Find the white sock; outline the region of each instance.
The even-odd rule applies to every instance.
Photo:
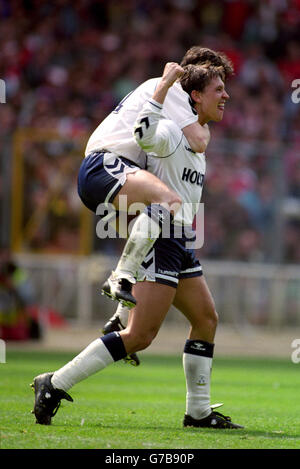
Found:
[[[123,327],[126,328],[127,326],[130,309],[126,306],[123,306],[120,302],[114,316],[113,314],[113,318],[118,317]]]
[[[173,217],[168,209],[161,204],[151,204],[137,217],[118,264],[114,272],[114,276],[117,278],[126,278],[131,281],[137,278],[138,271],[145,257],[159,236],[162,229],[164,234],[168,228],[167,234],[169,232]]]
[[[145,257],[152,247],[158,237],[159,237],[160,231],[159,225],[145,213],[141,213],[134,224],[119,261],[114,273],[116,277],[123,277],[131,279],[132,277],[136,278],[139,268]]]
[[[201,419],[206,417],[211,414],[210,393],[210,386],[212,363],[212,357],[200,355],[201,351],[200,349],[195,355],[194,350],[190,354],[188,351],[186,346],[183,356],[183,365],[185,374],[187,391],[186,396],[186,414],[196,419]],[[188,341],[190,348],[194,343],[199,344],[207,344],[213,347],[213,344],[209,344],[202,341]]]
[[[79,382],[91,375],[103,369],[110,364],[114,362],[114,359],[100,338],[98,338],[90,344],[78,355],[71,361],[54,373],[51,380],[52,385],[56,388],[66,391]]]

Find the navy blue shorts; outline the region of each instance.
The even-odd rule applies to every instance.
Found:
[[[191,239],[184,236],[180,238],[175,238],[171,236],[170,238],[159,237],[145,258],[138,273],[138,281],[142,281],[146,280],[171,286],[177,288],[180,279],[195,277],[203,275],[201,264],[195,255],[195,250],[186,247],[186,243],[191,241]]]
[[[79,171],[78,178],[78,193],[83,203],[91,210],[96,213],[98,205],[102,203],[106,204],[111,203],[126,181],[127,174],[135,172],[142,169],[125,158],[103,150],[92,153],[84,158]]]

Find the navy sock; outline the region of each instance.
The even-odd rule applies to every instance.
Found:
[[[122,339],[118,332],[112,332],[108,334],[101,337],[101,339],[109,352],[111,355],[114,361],[118,361],[126,357],[127,353]]]
[[[185,344],[184,351],[184,353],[188,353],[194,355],[202,356],[210,358],[214,357],[213,356],[214,348],[214,344],[201,340],[192,340],[188,339]]]

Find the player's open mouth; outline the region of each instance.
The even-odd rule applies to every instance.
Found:
[[[221,103],[218,105],[218,109],[222,110],[223,111],[224,111],[225,105],[225,103]]]

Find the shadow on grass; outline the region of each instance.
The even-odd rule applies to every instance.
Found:
[[[196,435],[211,435],[222,434],[231,435],[235,438],[245,439],[253,437],[259,438],[259,437],[276,439],[280,440],[285,439],[291,439],[295,440],[300,439],[300,434],[292,434],[282,431],[267,431],[243,428],[245,429],[231,429],[195,428],[190,427],[186,428],[160,424],[154,425],[137,425],[136,422],[131,424],[130,423],[122,424],[121,422],[117,422],[114,424],[105,424],[94,422],[90,422],[84,426],[88,428],[115,430],[121,431],[146,432],[144,431],[166,432],[166,434],[170,434],[172,432],[182,433]],[[82,428],[80,425],[72,423],[59,423],[52,425],[60,428],[64,427],[69,428]]]

